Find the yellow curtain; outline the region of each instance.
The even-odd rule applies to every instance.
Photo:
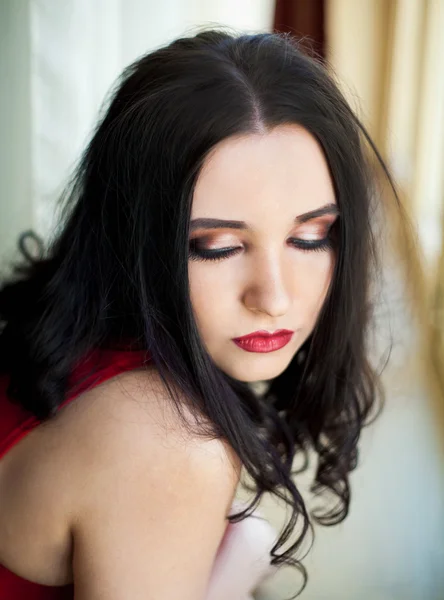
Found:
[[[416,240],[394,220],[392,227],[396,232],[397,254],[405,268],[406,286],[411,295],[412,309],[417,318],[420,339],[417,356],[436,402],[437,410],[444,422],[444,209],[444,0],[327,0],[326,17],[327,58],[342,84],[345,93],[360,115],[395,177],[405,207],[415,227]]]

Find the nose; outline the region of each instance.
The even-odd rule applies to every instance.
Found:
[[[250,275],[243,294],[243,303],[251,311],[265,313],[272,317],[276,318],[285,315],[288,311],[291,303],[290,284],[290,274],[284,263],[283,259],[276,255],[265,253],[252,262]]]

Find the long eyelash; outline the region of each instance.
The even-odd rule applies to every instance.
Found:
[[[234,248],[214,250],[196,250],[196,244],[191,243],[189,250],[189,259],[199,261],[219,261],[234,255],[238,253],[243,248]],[[294,238],[290,238],[292,245],[299,250],[306,252],[319,252],[326,251],[332,248],[333,244],[330,236],[328,236],[321,240],[311,241]]]
[[[190,260],[203,261],[211,260],[212,261],[217,261],[221,260],[238,253],[242,248],[232,248],[225,250],[210,251],[200,250],[196,250],[194,245],[190,245],[189,254]]]
[[[304,252],[319,252],[326,251],[332,248],[332,240],[330,236],[328,236],[323,239],[314,241],[303,240],[295,238],[291,238],[291,242],[293,246],[300,250]]]

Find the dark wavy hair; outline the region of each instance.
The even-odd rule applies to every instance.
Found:
[[[67,392],[68,378],[75,363],[92,348],[129,347],[148,352],[180,413],[180,398],[171,382],[177,384],[195,415],[201,417],[201,434],[225,439],[237,453],[253,483],[254,497],[248,508],[229,519],[239,521],[252,512],[266,491],[282,499],[293,510],[271,554],[274,565],[290,564],[301,569],[305,586],[307,574],[296,554],[312,525],[304,501],[293,479],[294,459],[314,451],[318,458],[312,491],[332,500],[310,516],[323,525],[337,524],[347,516],[350,502],[349,474],[357,465],[359,432],[382,404],[378,375],[369,363],[366,333],[371,315],[369,289],[375,256],[375,237],[372,232],[372,203],[376,197],[371,154],[394,186],[383,161],[368,134],[340,92],[333,76],[321,61],[304,53],[292,37],[275,34],[235,35],[213,30],[177,40],[165,47],[141,57],[123,71],[62,196],[63,209],[57,234],[39,256],[32,256],[21,239],[24,260],[16,264],[0,289],[0,317],[4,324],[0,337],[0,371],[10,374],[8,396],[43,421],[54,415]],[[313,333],[283,373],[272,381],[264,394],[256,393],[249,384],[232,379],[215,365],[204,348],[192,313],[188,280],[189,224],[193,190],[204,160],[216,144],[231,136],[266,130],[286,123],[300,124],[319,141],[328,163],[341,216],[334,225],[335,265],[330,288]],[[285,551],[279,552],[295,531],[298,520],[298,537]]]

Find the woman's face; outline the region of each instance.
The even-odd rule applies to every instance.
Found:
[[[189,276],[191,301],[201,339],[216,365],[228,375],[240,381],[249,382],[272,379],[282,373],[313,329],[327,293],[334,265],[334,253],[330,245],[329,231],[338,215],[334,190],[327,164],[319,143],[305,129],[296,125],[283,125],[263,134],[250,134],[225,140],[214,148],[204,164],[195,186],[191,214]],[[282,328],[294,333],[271,340],[258,336],[255,341],[235,343],[234,339],[259,331],[273,333]],[[219,221],[204,223],[202,219]]]

